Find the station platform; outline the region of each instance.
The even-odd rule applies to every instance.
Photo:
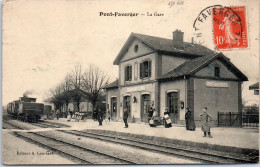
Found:
[[[258,152],[259,148],[259,128],[239,128],[217,127],[211,127],[211,133],[214,138],[203,137],[203,132],[201,131],[201,127],[197,127],[195,131],[187,131],[184,126],[178,126],[173,124],[173,127],[169,128],[165,128],[164,126],[150,127],[149,124],[141,123],[129,123],[129,128],[124,128],[124,122],[116,122],[105,120],[103,121],[103,125],[100,127],[98,121],[91,120],[75,122],[73,118],[69,123],[66,118],[61,118],[58,120],[46,120],[52,122],[57,122],[69,125],[71,126],[70,130],[92,130],[101,131],[109,133],[119,134],[124,136],[131,135],[132,137],[136,135],[136,137],[140,138],[164,141],[171,142],[178,144],[183,144],[195,147],[198,147],[212,149],[220,151],[226,151],[239,152],[239,153],[248,151],[252,152],[254,150]]]

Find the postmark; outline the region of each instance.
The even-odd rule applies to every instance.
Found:
[[[239,7],[218,7],[212,8],[213,30],[213,40],[215,45],[218,50],[226,49],[239,48],[247,48],[248,46],[248,42],[246,22],[246,11],[245,6],[241,6]]]
[[[213,38],[212,29],[209,29],[209,27],[212,27],[212,9],[215,8],[224,7],[221,5],[214,5],[206,7],[202,10],[201,11],[198,15],[194,21],[193,26],[194,32],[194,36],[196,43],[198,43],[203,45],[207,45],[209,44],[207,41],[214,41],[211,39],[209,40],[209,36],[211,38]],[[212,47],[215,47],[213,43],[211,43]]]

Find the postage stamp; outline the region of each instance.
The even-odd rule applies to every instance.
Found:
[[[214,8],[212,9],[213,17],[213,24],[214,44],[215,44],[217,49],[222,50],[220,49],[241,48],[247,48],[248,46],[248,41],[246,25],[246,11],[245,6],[242,6],[238,7],[222,7]]]

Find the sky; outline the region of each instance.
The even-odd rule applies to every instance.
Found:
[[[189,42],[193,36],[196,42],[201,43],[213,50],[214,48],[212,29],[212,17],[209,16],[200,26],[203,36],[200,38],[196,38],[193,23],[201,11],[209,6],[215,5],[230,6],[246,6],[246,11],[247,31],[249,39],[249,47],[245,49],[217,50],[215,51],[224,53],[250,80],[243,83],[243,99],[249,103],[259,103],[259,96],[253,95],[253,91],[248,91],[248,86],[253,84],[258,81],[259,75],[259,5],[257,0],[245,1],[238,0],[228,1],[221,0],[217,1],[210,0],[206,1],[179,0],[179,4],[177,4],[178,0],[169,1],[165,0],[85,0],[7,0],[3,2],[2,37],[2,104],[5,105],[9,102],[17,99],[22,96],[24,92],[29,91],[33,97],[36,97],[38,102],[42,102],[48,90],[62,81],[67,73],[71,70],[76,63],[81,63],[84,69],[92,63],[108,73],[111,82],[118,77],[118,66],[113,65],[113,61],[131,33],[132,32],[172,39],[172,32],[177,29],[184,31],[184,41]],[[100,16],[100,12],[108,12],[139,13],[138,17],[126,17]],[[147,12],[154,14],[155,12],[164,14],[162,16],[147,16]],[[173,4],[169,7],[169,2]]]

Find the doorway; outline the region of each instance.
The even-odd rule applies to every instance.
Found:
[[[128,113],[128,120],[130,118],[131,108],[131,102],[130,104],[131,99],[130,101],[131,97],[129,96],[124,96],[124,99],[123,112],[126,106]]]
[[[112,97],[111,100],[111,118],[112,120],[116,120],[117,114],[117,98],[116,97]]]
[[[167,93],[167,102],[168,106],[167,104],[169,111],[169,115],[171,119],[172,123],[178,123],[179,119],[179,115],[178,102],[179,98],[178,100],[178,92],[171,92]]]
[[[148,120],[148,112],[150,105],[150,96],[149,94],[145,94],[141,96],[142,101],[141,102],[141,121],[143,122],[147,122]]]

